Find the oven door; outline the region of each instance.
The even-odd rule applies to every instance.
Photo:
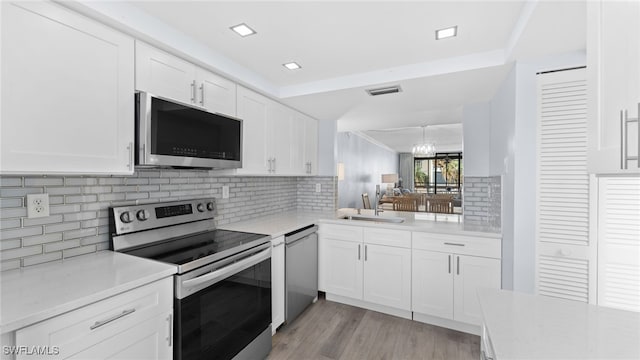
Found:
[[[250,358],[265,358],[271,349],[271,253],[270,242],[242,253],[176,277],[176,299],[174,304],[175,320],[175,333],[174,358],[178,360]]]

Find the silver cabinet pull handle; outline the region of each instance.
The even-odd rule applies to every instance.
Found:
[[[120,313],[109,318],[101,321],[97,321],[92,325],[90,326],[90,330],[93,330],[109,323],[114,321],[131,314],[135,312],[137,310],[134,308],[132,309],[124,310]]]
[[[460,258],[461,257],[457,256],[457,275],[460,275]]]
[[[362,259],[361,258],[361,246],[362,245],[358,244],[358,260]]]
[[[282,243],[279,243],[275,245],[273,245],[273,248],[280,247],[278,246],[284,245],[284,242],[280,242]]]
[[[368,251],[367,250],[368,248],[366,244],[364,247],[365,249],[365,251],[364,258],[366,262],[368,257],[367,255]]]
[[[191,102],[194,103],[196,102],[196,82],[194,79],[191,84]]]
[[[133,169],[134,163],[133,165],[134,159],[133,153],[134,149],[133,142],[129,142],[129,144],[127,148],[129,152],[129,162],[128,167],[129,169]]]
[[[452,255],[448,255],[448,272],[450,275],[452,270],[451,267],[451,259]]]
[[[277,167],[276,162],[276,158],[273,158],[273,171],[275,174]]]
[[[169,334],[167,339],[168,341],[168,346],[170,347],[172,346],[173,334],[173,314],[170,314],[167,319],[169,324]]]
[[[201,95],[200,103],[204,108],[205,104],[205,95],[204,82],[203,82],[200,87]]]
[[[627,169],[627,136],[626,132],[627,124],[627,110],[620,110],[620,120],[621,128],[620,132],[621,136],[621,169]]]
[[[445,242],[444,245],[460,246],[465,246],[465,244],[457,243],[455,243]]]

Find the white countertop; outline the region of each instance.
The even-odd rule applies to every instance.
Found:
[[[333,212],[289,211],[240,222],[219,226],[218,229],[257,233],[269,235],[276,237],[312,224],[325,223],[346,224],[362,226],[380,227],[413,231],[420,231],[438,233],[496,238],[501,238],[501,234],[494,229],[488,227],[464,225],[458,214],[440,214],[385,211],[380,213],[379,217],[402,217],[405,221],[401,223],[392,223],[350,220],[342,218],[357,213],[356,209],[340,209]],[[374,215],[374,210],[361,210],[362,215]]]
[[[250,220],[219,226],[218,229],[226,230],[247,232],[270,235],[274,238],[313,224],[317,224],[322,219],[330,219],[336,217],[336,212],[290,211],[265,216]]]
[[[96,253],[4,272],[0,273],[0,333],[10,332],[32,324],[78,308],[172,275],[177,271],[175,266],[112,251],[101,251]]]
[[[479,289],[479,296],[485,323],[495,354],[497,360],[507,359],[640,359],[640,313],[620,310],[578,302],[501,290]]]

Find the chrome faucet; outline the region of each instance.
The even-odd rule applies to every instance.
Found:
[[[380,194],[380,184],[376,185],[375,197],[374,208],[374,212],[375,216],[377,216],[379,215],[378,202],[379,204]]]

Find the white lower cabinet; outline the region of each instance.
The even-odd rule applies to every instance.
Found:
[[[412,309],[414,313],[425,315],[472,325],[480,325],[482,321],[481,311],[477,295],[477,288],[490,288],[501,289],[501,279],[500,239],[480,238],[423,233],[414,232],[412,242]]]
[[[329,296],[334,295],[362,302],[362,306],[368,304],[402,310],[410,311],[411,291],[411,263],[410,232],[398,230],[380,229],[328,224],[321,224],[319,233],[321,252],[321,280],[324,284],[324,289]]]
[[[272,283],[272,333],[275,334],[277,328],[284,323],[285,317],[285,247],[284,236],[280,236],[273,239],[272,240],[271,271]]]
[[[15,336],[15,343],[18,347],[23,346],[48,350],[48,354],[36,355],[24,352],[17,355],[15,360],[28,359],[105,359],[109,358],[130,359],[173,359],[173,285],[171,277],[158,281],[86,306],[16,331]]]

